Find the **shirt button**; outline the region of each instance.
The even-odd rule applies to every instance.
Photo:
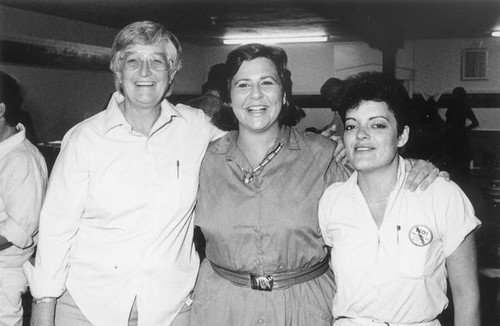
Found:
[[[258,322],[260,324],[264,323],[264,320],[262,319],[258,319],[257,323]]]

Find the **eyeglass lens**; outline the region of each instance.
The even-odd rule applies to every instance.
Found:
[[[172,60],[165,54],[152,54],[147,56],[137,53],[125,53],[122,59],[123,59],[125,68],[131,70],[139,69],[144,61],[146,61],[151,69],[161,71],[167,70],[170,68]]]

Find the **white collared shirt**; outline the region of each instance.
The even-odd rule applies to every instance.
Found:
[[[334,184],[327,189],[321,199],[319,209],[319,222],[326,244],[332,247],[330,263],[336,277],[337,291],[333,303],[333,313],[335,318],[344,317],[374,319],[381,322],[398,323],[417,323],[433,321],[447,305],[445,260],[462,242],[466,236],[480,224],[468,199],[457,185],[437,178],[425,192],[419,189],[414,192],[404,189],[404,183],[406,176],[404,162],[400,157],[397,183],[389,198],[382,224],[378,228],[372,217],[367,204],[357,184],[357,175],[356,171],[345,183]],[[349,319],[341,319],[338,324],[349,325]]]
[[[33,253],[36,243],[35,239],[38,229],[39,214],[45,192],[47,177],[47,170],[44,158],[35,146],[26,139],[24,126],[18,123],[17,128],[18,132],[0,143],[0,234],[14,245],[0,252],[0,268],[7,267],[21,267]]]
[[[96,326],[126,325],[134,298],[136,297],[139,314],[139,326],[167,325],[174,319],[194,285],[200,261],[193,246],[193,213],[198,183],[200,164],[209,142],[224,134],[212,125],[202,111],[182,105],[173,106],[165,100],[161,103],[161,112],[148,137],[134,131],[117,106],[124,98],[115,92],[106,110],[88,119],[71,129],[63,139],[61,152],[54,166],[41,216],[39,248],[37,254],[34,285],[32,291],[33,297],[58,297],[67,289],[85,316]]]

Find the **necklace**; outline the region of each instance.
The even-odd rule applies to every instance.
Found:
[[[237,164],[237,166],[241,169],[243,173],[243,177],[242,181],[246,184],[250,183],[253,179],[255,174],[256,173],[261,170],[276,156],[283,146],[283,143],[279,143],[276,148],[269,153],[262,161],[259,165],[250,171],[245,170],[244,168]]]

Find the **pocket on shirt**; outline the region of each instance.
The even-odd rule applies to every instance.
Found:
[[[194,200],[198,188],[199,176],[199,165],[180,160],[177,166],[177,162],[167,170],[168,175],[166,176],[165,191],[168,195],[168,198],[178,198],[178,200],[182,200],[185,204],[190,205],[192,200]]]

